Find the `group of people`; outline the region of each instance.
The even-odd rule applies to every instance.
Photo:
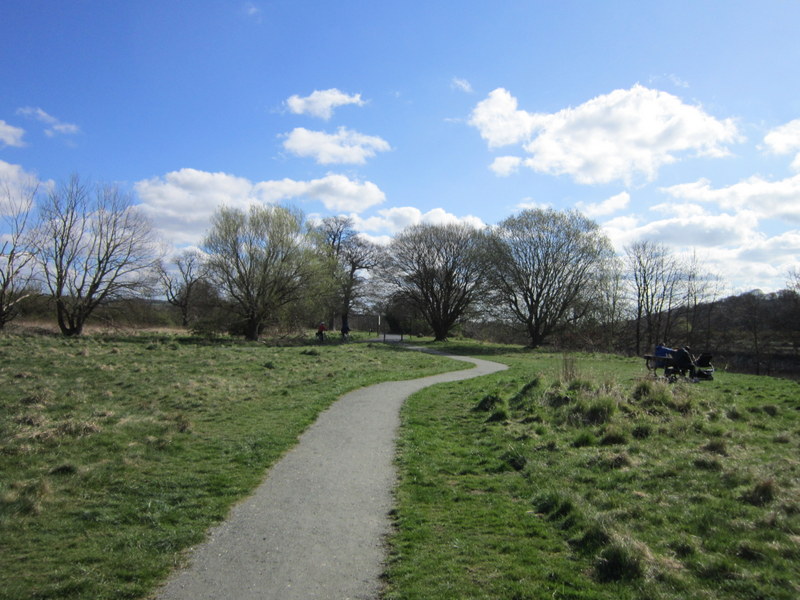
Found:
[[[674,370],[683,374],[688,373],[691,378],[695,378],[697,369],[695,357],[691,354],[691,349],[687,346],[677,349],[669,348],[662,342],[657,345],[655,351],[656,358],[672,358],[672,364],[670,365]],[[657,366],[666,367],[666,360]]]
[[[327,328],[324,322],[320,322],[317,331],[316,335],[317,339],[320,343],[324,341],[327,329]],[[347,320],[345,319],[342,324],[341,331],[342,340],[345,341],[349,339],[350,329]]]

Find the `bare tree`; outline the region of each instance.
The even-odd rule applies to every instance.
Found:
[[[253,205],[248,212],[236,209],[222,208],[213,217],[211,229],[204,242],[204,250],[208,256],[209,273],[233,302],[244,323],[245,339],[257,340],[266,320],[282,307],[300,298],[304,289],[308,286],[314,273],[315,261],[303,230],[303,215],[282,207]]]
[[[800,268],[794,267],[788,271],[787,275],[788,279],[787,284],[787,288],[797,293],[800,293]]]
[[[159,276],[162,288],[168,303],[176,307],[180,311],[182,324],[185,327],[189,326],[197,292],[207,277],[206,266],[201,253],[195,250],[186,250],[174,258],[171,262],[172,269],[160,264],[159,268]]]
[[[352,218],[337,216],[324,218],[317,231],[321,238],[323,247],[329,261],[334,289],[334,311],[340,313],[342,328],[349,327],[349,315],[359,295],[364,279],[365,272],[377,267],[380,261],[381,253],[378,246],[362,238],[354,228]]]
[[[598,304],[597,317],[603,332],[601,343],[607,348],[618,348],[620,344],[620,339],[623,326],[630,315],[630,305],[627,299],[624,277],[624,266],[619,258],[615,257],[609,259],[601,273],[598,292]]]
[[[38,190],[38,182],[30,176],[23,180],[13,182],[6,180],[0,182],[0,213],[5,234],[0,237],[0,329],[17,316],[19,303],[27,296],[33,272],[32,267],[34,256],[31,251],[29,234],[32,228],[33,209]]]
[[[611,244],[595,222],[575,211],[561,212],[550,209],[531,209],[506,219],[493,229],[492,274],[493,285],[500,301],[509,310],[513,318],[524,325],[531,347],[538,347],[549,336],[568,323],[579,321],[591,307],[591,300],[605,264],[613,255]]]
[[[700,262],[694,252],[685,266],[683,286],[685,294],[686,325],[685,340],[686,344],[693,346],[697,343],[702,343],[706,348],[710,347],[712,329],[711,325],[712,315],[722,288],[722,281],[719,276],[703,271]]]
[[[638,241],[626,247],[625,251],[635,299],[636,313],[636,354],[642,354],[642,344],[645,338],[647,347],[653,346],[657,341],[666,341],[670,334],[672,310],[680,298],[678,286],[681,276],[681,269],[667,247],[663,244],[650,241]],[[642,328],[643,324],[646,330],[643,335]]]
[[[390,248],[386,274],[399,296],[421,312],[433,331],[436,342],[445,340],[453,326],[468,310],[477,298],[485,283],[484,271],[485,259],[485,237],[482,232],[463,224],[417,225],[408,228],[395,237]]]
[[[40,225],[35,237],[35,246],[45,282],[56,305],[58,325],[64,336],[80,335],[88,318],[97,307],[112,300],[137,294],[150,289],[159,257],[159,253],[150,221],[133,204],[130,196],[120,191],[116,186],[104,185],[90,187],[82,182],[77,176],[73,176],[68,182],[54,189],[49,195],[40,212]]]

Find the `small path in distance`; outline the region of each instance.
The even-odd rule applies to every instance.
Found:
[[[298,444],[273,466],[253,495],[234,507],[226,520],[212,529],[206,541],[192,549],[188,567],[173,574],[155,596],[160,600],[313,600],[375,600],[381,591],[380,577],[386,557],[385,540],[391,529],[389,513],[393,505],[392,492],[397,480],[394,459],[400,409],[407,396],[431,385],[476,377],[507,369],[505,365],[475,358],[447,355],[451,358],[473,363],[476,367],[407,381],[386,382],[349,392],[332,404],[300,437]]]

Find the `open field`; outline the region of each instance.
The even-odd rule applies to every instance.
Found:
[[[793,381],[717,372],[714,382],[666,384],[646,378],[642,361],[598,355],[564,356],[530,353],[509,347],[456,343],[436,347],[504,362],[512,368],[500,374],[420,392],[404,405],[399,458],[401,477],[386,597],[393,599],[729,599],[795,599],[800,597],[800,385]]]
[[[181,550],[201,540],[207,527],[225,517],[231,504],[245,496],[261,481],[266,468],[280,457],[323,409],[346,391],[384,380],[415,378],[467,366],[462,363],[381,344],[336,344],[278,347],[227,340],[210,342],[171,335],[145,335],[118,337],[100,335],[71,340],[48,335],[0,337],[0,598],[142,598],[181,558]]]
[[[598,355],[560,356],[509,347],[462,342],[434,345],[436,349],[496,360],[512,367],[501,374],[442,386],[416,394],[406,405],[398,460],[402,476],[385,597],[404,598],[795,599],[800,589],[800,385],[784,380],[718,372],[714,382],[668,385],[647,379],[642,361]],[[46,336],[0,336],[0,598],[142,598],[182,558],[181,550],[201,540],[207,527],[225,517],[231,504],[246,495],[319,412],[347,390],[383,380],[412,378],[465,366],[446,359],[379,344],[274,347],[228,340],[212,342],[154,333],[119,337],[104,334],[75,340]]]

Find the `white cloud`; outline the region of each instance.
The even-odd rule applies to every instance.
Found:
[[[518,101],[504,88],[499,88],[492,91],[487,98],[477,104],[470,117],[469,124],[477,128],[483,138],[487,141],[490,148],[520,143],[530,138],[535,129],[541,124],[544,116],[532,114],[518,109]]]
[[[627,192],[621,192],[599,203],[592,203],[588,204],[581,202],[576,203],[576,207],[586,215],[591,218],[608,215],[623,209],[629,205],[630,201],[630,194]]]
[[[137,182],[135,188],[145,210],[168,239],[179,244],[198,243],[209,225],[213,213],[221,206],[245,208],[254,203],[274,203],[282,200],[303,199],[321,202],[329,211],[362,211],[385,200],[385,194],[373,183],[353,181],[342,175],[331,175],[311,181],[297,181],[290,179],[264,181],[255,183],[247,179],[224,173],[212,173],[189,168],[185,168],[165,175]]]
[[[365,135],[341,126],[334,135],[319,131],[313,131],[298,127],[287,135],[283,145],[286,150],[298,156],[314,158],[318,164],[332,164],[336,163],[363,164],[378,152],[387,151],[391,149],[390,145],[380,137]]]
[[[379,210],[377,216],[362,218],[357,215],[351,215],[356,229],[368,232],[379,232],[383,231],[393,234],[397,233],[410,226],[418,224],[434,224],[465,223],[477,229],[486,226],[479,218],[470,215],[463,217],[459,217],[440,208],[436,208],[424,213],[415,207],[396,207]]]
[[[0,216],[10,216],[17,213],[20,208],[17,202],[38,189],[40,193],[45,192],[51,188],[55,183],[51,180],[41,182],[35,174],[24,170],[22,166],[13,164],[0,160]]]
[[[473,88],[468,80],[456,77],[453,77],[451,81],[451,88],[467,93],[473,93]]]
[[[25,132],[24,129],[13,126],[2,120],[0,120],[0,145],[4,146],[21,147],[25,145],[22,139]]]
[[[662,242],[679,250],[685,250],[691,248],[704,248],[706,252],[713,248],[724,248],[733,249],[752,242],[758,235],[754,232],[758,222],[757,216],[751,212],[742,212],[734,215],[728,214],[711,214],[694,205],[672,205],[672,211],[661,211],[662,206],[657,208],[666,215],[662,218],[646,221],[633,215],[621,216],[603,223],[602,227],[619,251],[625,246],[637,240],[646,239]]]
[[[548,202],[542,202],[532,199],[534,198],[526,197],[514,207],[520,211],[530,209],[535,210],[544,209],[548,209],[553,208],[552,204]]]
[[[489,168],[497,175],[503,177],[508,176],[517,171],[522,162],[521,158],[514,156],[502,156],[494,159]]]
[[[333,113],[333,109],[340,106],[351,104],[363,106],[365,102],[361,98],[361,94],[348,95],[335,88],[324,90],[317,90],[305,97],[301,97],[297,95],[293,95],[286,100],[286,104],[291,112],[295,114],[306,114],[327,120],[331,118]]]
[[[795,176],[774,182],[768,181],[758,176],[754,176],[733,185],[713,190],[708,179],[702,179],[695,182],[662,188],[664,192],[675,198],[715,204],[724,210],[735,211],[750,211],[762,218],[777,218],[800,224],[800,174]]]
[[[327,210],[333,211],[362,212],[368,208],[385,201],[385,195],[378,186],[371,182],[362,182],[354,181],[343,175],[330,174],[322,178],[309,181],[297,181],[289,179],[261,182],[255,186],[260,196],[266,201],[272,202],[300,198],[321,201]]]
[[[251,2],[245,2],[242,8],[242,13],[247,17],[259,23],[261,22],[261,18],[262,12],[261,8]]]
[[[45,134],[50,137],[58,135],[73,135],[80,132],[80,128],[76,124],[62,122],[57,118],[49,114],[39,107],[24,107],[17,110],[17,114],[36,120],[49,126],[45,130]]]
[[[768,132],[764,138],[764,142],[769,151],[777,155],[791,154],[796,153],[791,165],[792,169],[796,171],[800,171],[800,119],[796,119],[787,123]]]
[[[681,153],[690,152],[700,156],[720,157],[729,155],[727,145],[741,140],[735,122],[731,119],[719,120],[709,115],[699,107],[685,104],[677,96],[636,85],[628,90],[619,90],[594,98],[575,108],[568,108],[552,114],[537,114],[518,109],[517,101],[506,89],[496,89],[473,109],[470,124],[477,128],[490,147],[519,144],[531,155],[523,163],[535,171],[555,175],[570,175],[576,182],[585,184],[606,183],[619,180],[629,184],[635,177],[653,180],[662,166],[676,161]]]

